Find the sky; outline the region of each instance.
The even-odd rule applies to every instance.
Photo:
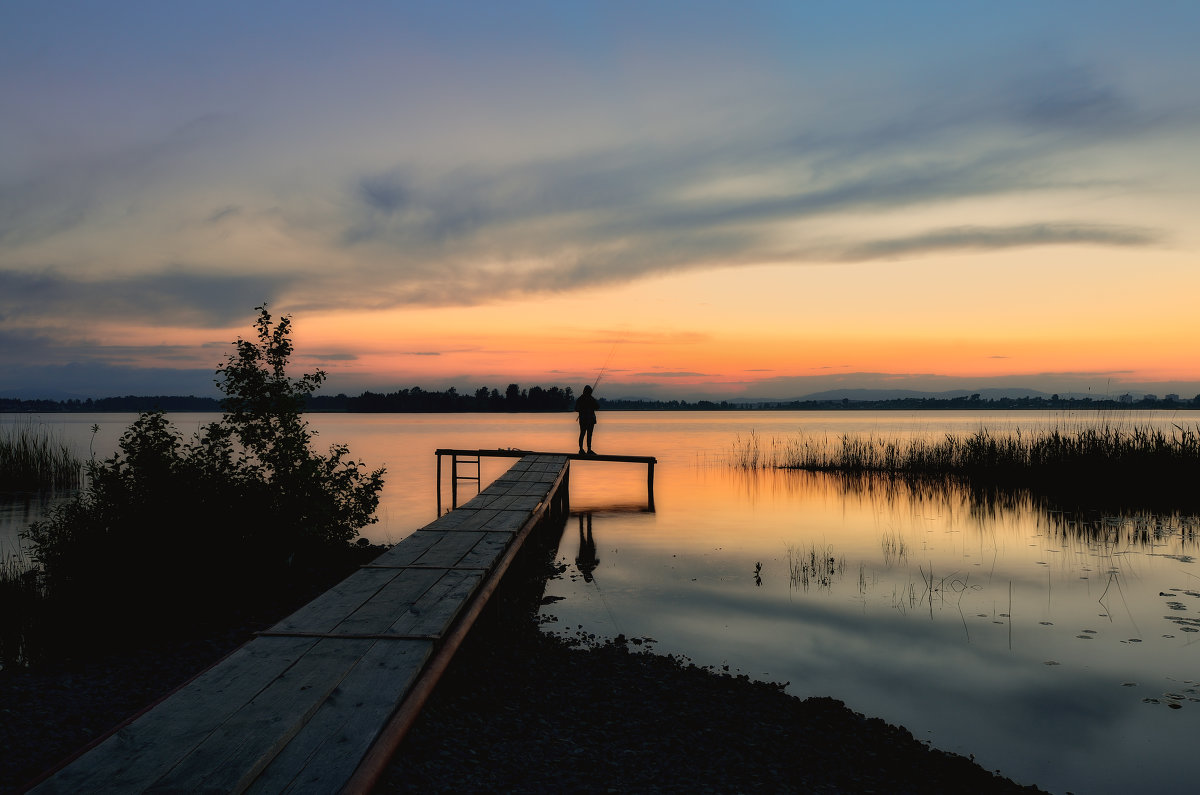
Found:
[[[602,375],[598,395],[667,398],[791,398],[839,388],[946,390],[1016,387],[1063,393],[1200,393],[1200,229],[1200,57],[1194,52],[1200,2],[1028,2],[521,2],[68,2],[7,0],[0,20],[0,397],[216,394],[212,376],[239,336],[250,337],[256,305],[293,318],[297,373],[321,367],[330,377],[323,393],[543,385],[581,386]]]

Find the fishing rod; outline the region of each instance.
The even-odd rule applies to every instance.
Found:
[[[592,386],[593,392],[606,372],[616,347],[622,341],[622,337],[615,340],[605,361]]]

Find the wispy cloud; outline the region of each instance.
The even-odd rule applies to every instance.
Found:
[[[928,254],[946,250],[980,250],[991,251],[1017,247],[1060,245],[1084,245],[1130,247],[1141,247],[1161,244],[1166,236],[1163,231],[1137,227],[1069,222],[1049,222],[1001,227],[965,226],[934,230],[910,237],[872,241],[854,246],[841,253],[838,258],[844,261],[857,261]]]
[[[203,327],[219,327],[242,322],[250,307],[281,294],[294,277],[285,273],[222,274],[174,266],[157,273],[135,276],[73,275],[57,268],[33,273],[0,270],[0,314],[13,324],[42,318],[63,321],[106,318]]]
[[[650,371],[635,373],[631,375],[650,377],[674,378],[709,377],[713,374],[688,371]]]
[[[1136,135],[1179,125],[1180,117],[1141,108],[1093,70],[1071,69],[942,100],[902,119],[886,118],[849,130],[825,120],[787,122],[809,128],[791,136],[786,128],[746,130],[735,139],[696,140],[686,144],[621,146],[489,167],[460,164],[451,172],[430,172],[409,164],[360,175],[351,185],[337,242],[363,259],[363,268],[382,285],[372,298],[378,305],[475,303],[519,294],[576,290],[669,272],[744,263],[853,261],[953,250],[991,251],[1020,247],[1077,244],[1124,247],[1161,245],[1167,232],[1102,219],[1042,219],[1020,224],[990,225],[987,220],[889,238],[829,241],[802,247],[779,245],[781,228],[846,213],[908,211],[962,200],[1120,187],[1120,178],[1060,165],[1058,159]],[[762,184],[758,191],[720,189],[732,178]],[[331,292],[329,283],[305,292],[310,306]]]

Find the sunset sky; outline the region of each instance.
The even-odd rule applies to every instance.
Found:
[[[969,389],[1022,386],[1047,392],[1200,394],[1200,55],[1200,2],[563,2],[32,2],[0,5],[0,397],[213,394],[212,372],[253,321],[258,303],[294,317],[298,369],[325,368],[330,392],[542,384],[581,387],[607,366],[599,393],[607,396],[791,398],[835,388]]]

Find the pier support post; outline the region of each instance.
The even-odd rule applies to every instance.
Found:
[[[655,463],[652,461],[647,463],[647,488],[648,506],[650,511],[654,512],[655,508],[654,501],[654,471]]]
[[[441,517],[442,511],[442,479],[441,475],[442,469],[442,456],[439,452],[437,455],[436,480],[437,506],[437,516]]]

